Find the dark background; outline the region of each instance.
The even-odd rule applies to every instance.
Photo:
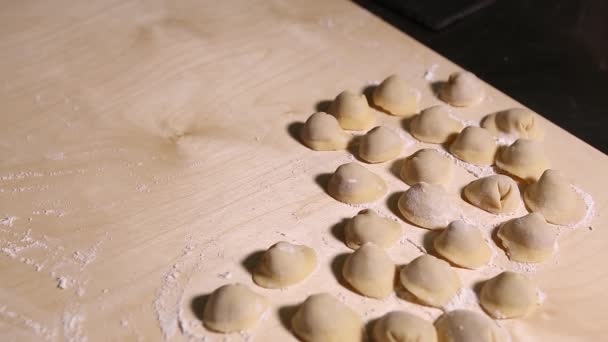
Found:
[[[484,80],[603,152],[608,154],[608,0],[498,0],[488,6],[478,9],[440,30],[433,29],[432,24],[447,14],[437,9],[447,2],[460,2],[455,0],[353,0],[358,4],[449,59],[474,73]]]

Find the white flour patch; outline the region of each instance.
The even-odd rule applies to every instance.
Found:
[[[439,67],[439,64],[435,64],[437,63],[433,64],[424,72],[423,78],[427,81],[433,81],[435,77],[435,73]]]
[[[41,324],[22,314],[9,310],[6,305],[0,304],[0,317],[4,318],[6,321],[15,326],[31,332],[45,340],[54,340],[58,332],[54,329],[51,329]]]
[[[445,312],[447,312],[459,309],[464,309],[480,311],[478,300],[476,293],[471,289],[466,287],[462,287],[450,300],[449,302],[445,304],[442,308]]]
[[[1,220],[0,221],[0,225],[9,226],[7,227],[12,227],[14,222],[14,221],[18,219],[18,217],[14,216],[8,216]]]
[[[86,342],[88,339],[83,331],[83,325],[86,317],[83,309],[78,305],[70,305],[64,310],[62,318],[63,332],[63,336],[66,341],[73,342]]]
[[[475,176],[478,177],[484,177],[493,175],[497,174],[492,166],[480,166],[468,163],[461,160],[455,157],[446,151],[439,149],[434,149],[451,160],[456,164]]]

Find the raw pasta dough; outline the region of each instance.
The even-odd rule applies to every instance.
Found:
[[[302,341],[309,342],[332,342],[349,341],[358,342],[362,340],[363,336],[363,329],[362,322],[358,314],[341,302],[329,294],[325,293],[320,293],[308,297],[298,309],[292,318],[292,327],[294,332]]]
[[[519,139],[511,145],[503,149],[498,155],[496,162],[497,166],[513,175],[525,180],[532,181],[536,181],[550,165],[549,161],[546,156],[540,143],[532,140],[523,139]]]
[[[487,166],[493,164],[497,149],[497,145],[493,137],[490,132],[482,128],[473,126],[468,126],[459,134],[449,147],[450,153],[459,159],[476,165]]]
[[[498,214],[511,213],[516,211],[520,204],[520,194],[518,186],[512,178],[502,175],[493,175],[483,178],[477,179],[466,186],[463,191],[464,196],[468,202],[482,209],[491,213]]]
[[[524,193],[524,200],[527,206],[531,211],[541,213],[549,223],[561,225],[567,225],[574,224],[583,219],[586,213],[586,207],[585,203],[581,197],[564,177],[557,170],[546,170],[537,182],[528,186]]]
[[[367,209],[362,211],[357,215],[348,221],[345,227],[345,240],[347,246],[353,249],[357,249],[362,245],[366,243],[371,242],[382,248],[387,249],[393,246],[399,238],[402,230],[399,223],[388,218],[380,217],[374,210]]]
[[[316,255],[313,249],[306,246],[292,244],[288,242],[282,241],[270,247],[262,256],[253,274],[253,279],[256,284],[266,288],[283,288],[299,282],[303,280],[315,269],[317,261]]]
[[[359,164],[353,162],[339,166],[329,180],[327,191],[332,197],[341,202],[352,204],[356,204],[372,202],[384,195],[387,189],[386,185],[383,179],[378,176]]]
[[[542,262],[551,257],[556,249],[556,232],[553,227],[548,224],[540,213],[533,212],[525,216],[508,221],[501,225],[497,234],[506,250],[508,255],[511,260],[522,262],[535,263]]]
[[[393,286],[395,275],[395,266],[391,259],[383,249],[372,243],[366,243],[349,255],[344,263],[342,272],[345,279],[352,287],[364,296],[381,299],[386,297],[393,292]]]
[[[451,262],[459,266],[471,269],[479,267],[489,262],[492,254],[489,245],[483,237],[478,229],[461,221],[454,221],[434,239],[434,248],[437,253]]]
[[[267,299],[251,290],[245,285],[236,283],[222,286],[215,290],[210,296],[205,306],[203,314],[203,322],[206,327],[211,330],[224,333],[240,331],[245,330],[254,326],[265,311],[268,305]]]
[[[399,198],[398,207],[403,216],[409,221],[421,227],[431,229],[444,229],[450,222],[459,218],[459,205],[456,196],[449,195],[442,186],[430,184],[422,182],[413,185]]]
[[[393,159],[399,155],[402,148],[402,141],[397,133],[390,129],[382,126],[378,126],[369,131],[366,135],[363,136],[359,147],[359,156],[364,160],[370,163],[381,163]]]
[[[473,311],[465,310],[454,310],[444,314],[436,321],[435,326],[437,330],[438,338],[438,342],[501,342],[505,341],[504,335],[493,320],[482,314]]]
[[[416,152],[407,158],[404,162],[400,172],[401,178],[409,185],[413,185],[417,183],[423,182],[431,184],[444,185],[448,185],[451,181],[453,177],[453,162],[436,150],[432,149],[421,149]]]
[[[465,71],[452,73],[449,77],[448,82],[442,87],[439,94],[441,99],[453,106],[462,107],[466,107],[478,104],[483,100],[485,92],[481,81],[472,73]]]
[[[342,150],[346,148],[352,136],[344,131],[340,126],[336,118],[333,116],[323,112],[319,112],[311,115],[307,120],[301,132],[301,140],[306,146],[314,150],[321,151],[325,151]]]
[[[348,130],[354,130],[358,131],[371,129],[375,122],[375,117],[368,104],[366,97],[363,95],[355,94],[348,91],[343,91],[333,101],[329,108],[329,113],[336,117],[341,127]]]
[[[542,140],[544,136],[544,132],[535,113],[527,109],[521,108],[514,108],[487,115],[482,121],[481,126],[496,134],[501,133],[520,138],[536,140]]]
[[[450,116],[449,108],[447,106],[440,105],[426,108],[418,115],[413,118],[410,124],[410,133],[417,139],[423,142],[441,144],[452,140],[463,128],[463,124]]]
[[[400,311],[394,311],[388,313],[380,318],[373,326],[372,335],[374,342],[437,342],[437,334],[435,328],[430,322],[415,315]]]
[[[482,288],[480,296],[480,304],[491,316],[497,319],[517,318],[525,316],[534,310],[538,302],[536,286],[526,276],[514,272],[506,271],[485,282]]]
[[[440,307],[446,304],[457,292],[461,286],[460,280],[456,272],[451,268],[447,262],[427,254],[425,254],[413,260],[400,271],[400,280],[402,285],[422,302],[431,306]]]
[[[409,117],[417,113],[417,109],[420,96],[418,91],[412,88],[402,79],[396,75],[392,75],[387,78],[379,85],[374,89],[373,96],[373,103],[384,110],[393,115],[405,117]]]

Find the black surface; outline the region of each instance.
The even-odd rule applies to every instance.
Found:
[[[379,0],[354,0],[360,5],[464,68],[470,70],[489,83],[605,153],[608,153],[608,0],[501,0],[468,16],[440,32],[428,30],[392,8],[385,7]]]

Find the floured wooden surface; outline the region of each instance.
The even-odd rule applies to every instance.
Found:
[[[206,332],[190,308],[219,285],[240,281],[272,299],[271,308],[257,328],[247,333],[227,335],[227,341],[295,340],[281,322],[307,295],[327,290],[355,309],[367,322],[392,309],[404,309],[432,319],[441,313],[438,309],[424,308],[394,296],[385,301],[365,299],[339,284],[332,269],[349,249],[334,236],[335,225],[361,210],[332,200],[317,183],[339,165],[354,159],[349,152],[312,152],[291,136],[319,102],[329,100],[345,88],[357,92],[393,73],[399,73],[421,91],[423,108],[439,102],[431,91],[431,82],[445,80],[457,67],[351,3],[344,1],[278,1],[178,2],[97,1],[15,2],[0,4],[0,102],[2,106],[0,145],[0,224],[0,332],[10,340],[160,340],[164,334],[171,342],[193,338],[222,341],[223,336]],[[543,119],[547,134],[544,144],[552,164],[593,197],[596,213],[590,224],[562,232],[557,257],[537,267],[509,263],[498,248],[492,266],[475,272],[457,269],[466,284],[485,279],[504,268],[529,271],[547,297],[541,308],[529,318],[502,322],[514,341],[547,340],[603,340],[608,333],[604,323],[608,283],[607,252],[608,162],[606,156]],[[315,247],[320,265],[307,281],[286,290],[266,290],[254,285],[243,261],[281,239]],[[389,162],[368,167],[386,179],[390,193],[371,207],[392,218],[397,194],[408,188],[397,176],[399,163]],[[404,224],[403,242],[389,251],[396,264],[404,264],[420,254],[427,231]],[[482,106],[454,110],[458,118],[477,121],[485,114],[518,105],[492,88]],[[421,148],[402,128],[399,119],[378,113],[379,121],[400,131],[407,144],[402,158]],[[472,216],[489,232],[492,225],[505,220],[469,207]],[[456,191],[476,177],[459,166],[451,191]],[[465,290],[451,304],[452,308],[474,305],[475,294]]]

